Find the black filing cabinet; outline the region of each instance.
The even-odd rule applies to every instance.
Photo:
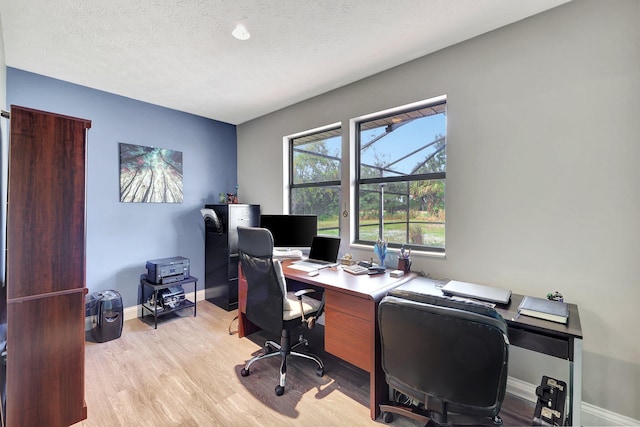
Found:
[[[217,204],[215,205],[206,205],[205,208],[214,210],[220,222],[219,227],[212,224],[206,227],[205,246],[205,298],[209,301],[228,311],[238,308],[238,241],[237,226],[259,226],[260,220],[260,206],[245,204]]]

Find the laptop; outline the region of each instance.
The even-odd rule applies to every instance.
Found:
[[[340,237],[315,235],[313,238],[308,259],[297,261],[291,264],[289,267],[303,271],[310,271],[336,264],[340,245]]]
[[[480,300],[500,304],[506,304],[509,302],[511,295],[511,290],[470,283],[451,280],[443,286],[441,290],[447,295],[451,295],[456,296]]]

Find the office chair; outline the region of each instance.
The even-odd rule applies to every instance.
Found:
[[[324,375],[324,365],[320,358],[312,354],[293,350],[301,346],[308,347],[308,341],[300,334],[297,343],[290,345],[290,332],[297,327],[313,327],[315,320],[321,313],[324,303],[305,295],[316,291],[308,289],[287,293],[286,283],[279,260],[273,260],[273,237],[268,229],[238,226],[238,251],[243,273],[247,282],[246,316],[255,325],[269,332],[282,335],[279,344],[273,341],[266,341],[263,353],[250,359],[240,373],[244,378],[250,374],[250,367],[258,360],[279,355],[281,359],[279,384],[275,388],[276,395],[280,396],[284,393],[286,377],[286,362],[289,355],[300,357],[312,360],[317,364],[316,374],[321,377]]]
[[[382,366],[394,397],[392,402],[380,406],[384,422],[392,422],[394,412],[431,425],[482,425],[495,426],[503,424],[499,414],[506,390],[509,346],[506,322],[494,309],[480,305],[455,301],[450,298],[405,291],[393,291],[380,302],[378,313],[381,340]]]

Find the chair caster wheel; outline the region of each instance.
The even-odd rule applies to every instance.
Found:
[[[265,354],[268,354],[274,351],[274,348],[268,344],[265,344],[264,348]]]
[[[391,423],[393,420],[393,414],[389,412],[383,412],[382,414],[382,418],[385,423]]]
[[[277,396],[282,396],[284,393],[284,387],[283,387],[279,385],[275,387],[275,392]]]
[[[316,374],[318,377],[322,377],[324,374],[324,368],[319,367],[318,369],[317,367]]]
[[[249,376],[250,374],[250,370],[248,369],[242,368],[241,372],[241,376],[244,377]]]

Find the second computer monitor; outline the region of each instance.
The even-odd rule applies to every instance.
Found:
[[[311,246],[311,243],[318,230],[317,219],[317,215],[274,215],[262,214],[260,221],[260,227],[269,229],[274,239],[274,247],[279,248],[307,248]]]

